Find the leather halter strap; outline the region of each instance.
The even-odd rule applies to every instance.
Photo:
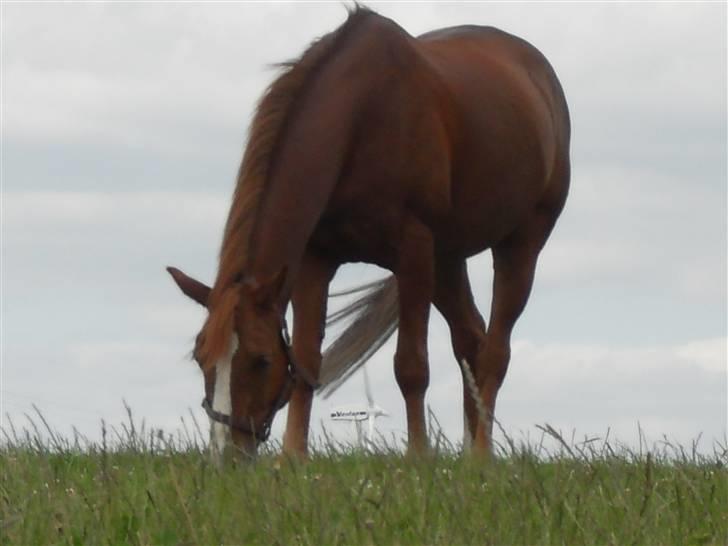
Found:
[[[321,386],[319,382],[313,378],[309,371],[304,368],[299,367],[294,357],[293,358],[291,338],[289,334],[287,323],[285,317],[282,317],[281,322],[281,338],[283,342],[283,346],[289,369],[293,378],[300,377],[311,389],[316,390]]]
[[[213,409],[207,397],[204,397],[201,406],[206,412],[209,418],[214,421],[253,436],[255,440],[259,443],[265,442],[269,438],[272,423],[272,419],[267,418],[260,429],[256,429],[252,424],[244,421],[234,421],[231,415],[225,414]]]
[[[259,429],[254,426],[252,419],[243,419],[235,420],[231,415],[225,414],[214,409],[211,402],[207,397],[203,398],[202,407],[211,420],[250,435],[259,443],[265,442],[269,437],[274,416],[276,412],[284,406],[290,398],[296,379],[299,378],[313,390],[319,389],[320,385],[311,375],[308,371],[297,366],[292,354],[291,341],[285,317],[282,317],[280,333],[282,346],[286,357],[287,365],[287,380],[266,418]]]

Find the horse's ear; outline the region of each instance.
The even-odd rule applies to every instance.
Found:
[[[200,282],[188,276],[178,269],[173,267],[168,267],[166,268],[183,293],[201,305],[207,307],[208,300],[211,288]]]

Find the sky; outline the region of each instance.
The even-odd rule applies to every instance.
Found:
[[[2,425],[22,426],[35,403],[53,427],[65,435],[74,427],[91,438],[99,437],[101,420],[114,424],[125,420],[124,400],[150,426],[174,432],[191,413],[204,425],[201,372],[188,357],[205,312],[181,294],[163,269],[171,264],[208,283],[214,278],[221,236],[250,119],[257,100],[276,72],[269,65],[298,56],[313,39],[336,28],[347,16],[342,3],[2,3],[2,112],[1,392]],[[539,440],[538,426],[547,423],[568,436],[610,438],[635,446],[640,429],[651,443],[664,438],[687,445],[700,436],[701,450],[725,442],[728,380],[726,366],[726,3],[383,3],[368,4],[413,34],[458,24],[493,25],[531,41],[552,62],[565,90],[572,117],[572,186],[565,210],[541,257],[531,299],[514,332],[511,365],[499,397],[496,416],[509,436]],[[433,309],[429,340],[431,380],[426,401],[448,439],[457,444],[462,439],[461,384],[444,320]],[[404,405],[392,372],[393,339],[367,364],[376,402],[391,415],[378,421],[378,432],[395,442],[405,435]],[[350,427],[327,420],[331,407],[365,400],[361,374],[355,376],[330,399],[314,401],[313,432],[351,441]],[[488,252],[467,263],[477,304],[487,318],[492,276]],[[387,274],[373,266],[354,264],[342,267],[331,288],[336,290]],[[280,438],[286,416],[282,411],[274,423],[273,438]]]

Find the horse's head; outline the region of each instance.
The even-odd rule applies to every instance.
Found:
[[[275,413],[289,401],[295,378],[295,371],[285,322],[277,298],[284,274],[265,282],[242,278],[220,294],[214,294],[210,288],[170,266],[169,272],[182,292],[208,309],[208,317],[196,340],[193,355],[203,371],[205,387],[204,407],[211,421],[211,451],[214,456],[220,456],[233,444],[245,455],[255,455],[258,445],[267,439]]]

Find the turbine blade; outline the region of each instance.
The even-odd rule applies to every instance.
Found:
[[[374,407],[374,402],[372,393],[368,373],[365,365],[363,368],[364,375],[365,391],[369,407],[370,408]]]

